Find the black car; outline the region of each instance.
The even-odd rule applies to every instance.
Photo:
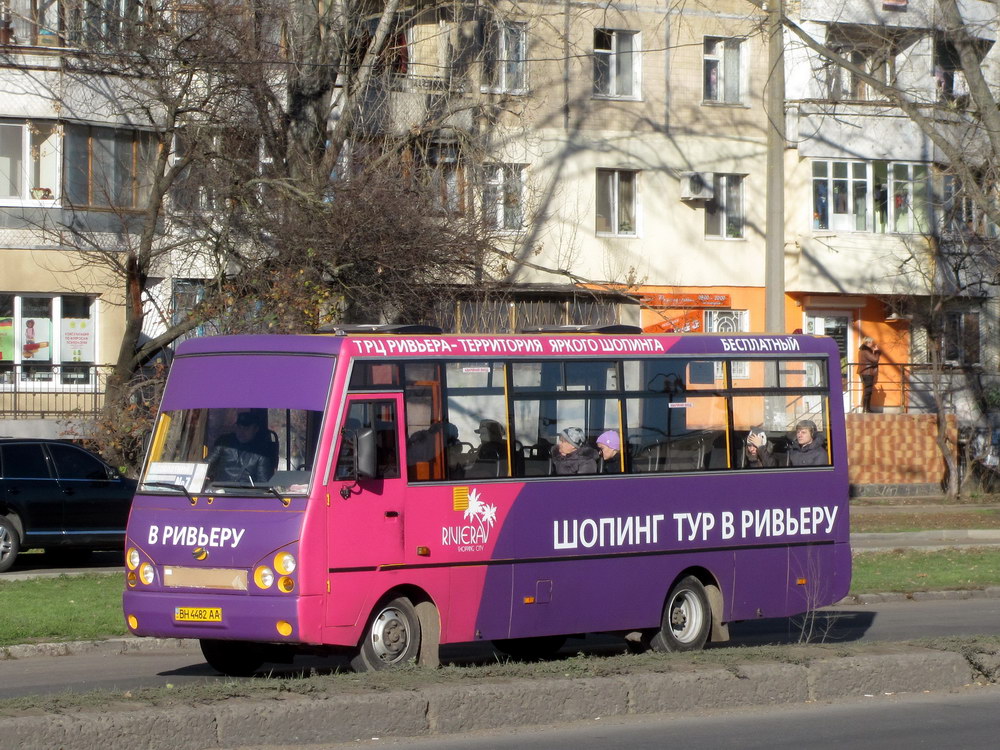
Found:
[[[0,444],[0,572],[9,570],[21,549],[43,548],[47,551],[74,550],[88,551],[118,549],[123,547],[126,523],[137,482],[122,476],[94,454],[68,441],[33,439],[1,439]]]

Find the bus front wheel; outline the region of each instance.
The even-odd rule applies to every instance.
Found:
[[[205,660],[213,669],[227,676],[244,677],[252,676],[264,663],[262,650],[249,643],[238,641],[200,639],[200,646]]]
[[[414,606],[408,598],[399,597],[377,607],[367,626],[356,655],[351,661],[352,668],[358,672],[385,670],[405,664],[416,659],[420,651],[421,631],[418,617]]]
[[[660,629],[652,639],[651,645],[654,650],[669,652],[696,651],[702,649],[707,640],[711,624],[711,611],[704,585],[695,576],[686,576],[671,589],[662,616]]]

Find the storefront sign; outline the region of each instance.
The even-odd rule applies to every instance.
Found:
[[[703,315],[701,311],[693,310],[686,311],[672,311],[677,314],[672,314],[668,311],[663,312],[664,319],[643,327],[645,333],[698,333],[703,332]]]
[[[636,297],[640,303],[649,307],[671,309],[696,308],[700,309],[711,308],[731,308],[731,296],[727,294],[672,294],[650,293],[637,293]]]

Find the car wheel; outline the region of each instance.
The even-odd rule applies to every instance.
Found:
[[[385,670],[400,666],[416,659],[419,653],[421,640],[421,630],[415,608],[409,599],[400,597],[376,608],[366,628],[365,633],[357,652],[351,662],[353,669],[358,672]]]
[[[5,517],[0,517],[0,572],[5,572],[11,568],[20,550],[20,543],[17,531],[12,522]]]
[[[686,576],[671,589],[662,616],[660,631],[652,638],[651,646],[654,650],[670,652],[694,651],[702,649],[707,640],[711,624],[711,609],[703,583],[693,576]]]

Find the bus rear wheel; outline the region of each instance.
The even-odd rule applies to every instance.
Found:
[[[358,672],[385,670],[400,666],[416,659],[420,651],[421,637],[420,623],[414,606],[408,598],[398,597],[376,608],[367,626],[356,655],[351,661],[352,668]]]
[[[236,641],[201,639],[200,646],[206,662],[214,669],[222,674],[229,676],[244,677],[252,676],[264,664],[263,650],[252,643]]]
[[[707,640],[711,625],[711,611],[704,585],[695,576],[685,576],[670,590],[661,620],[661,627],[651,641],[652,649],[659,651],[672,652],[695,651],[703,648]]]
[[[543,636],[536,637],[494,640],[493,645],[500,652],[516,660],[525,661],[537,661],[555,656],[563,646],[567,640],[566,636]]]

